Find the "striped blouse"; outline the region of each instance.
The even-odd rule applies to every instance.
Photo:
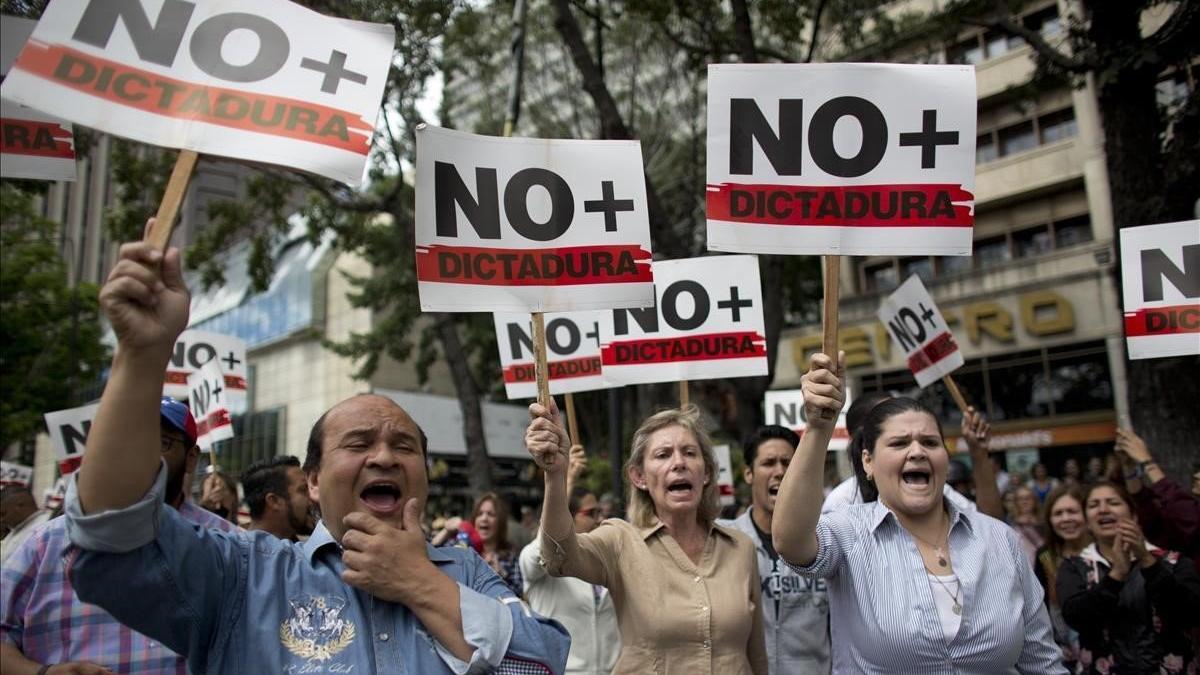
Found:
[[[1060,652],[1053,640],[1041,588],[1015,534],[1008,526],[983,514],[963,512],[947,501],[951,521],[949,543],[954,569],[962,585],[963,614],[957,634],[947,643],[924,565],[913,538],[904,530],[890,510],[879,502],[851,506],[821,516],[817,528],[819,553],[810,566],[792,566],[801,574],[827,579],[830,604],[834,673],[1011,673],[1066,674]]]

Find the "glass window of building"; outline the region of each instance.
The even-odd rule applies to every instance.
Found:
[[[971,256],[943,256],[938,258],[937,266],[939,275],[951,275],[966,272],[971,269]]]
[[[1032,120],[1007,127],[999,130],[998,136],[1000,156],[1007,156],[1034,148],[1038,144]]]
[[[1073,108],[1067,108],[1039,117],[1039,126],[1042,144],[1047,144],[1073,137],[1078,133]]]
[[[900,277],[901,281],[908,279],[911,275],[916,274],[924,281],[928,281],[934,277],[932,259],[928,257],[916,257],[914,258],[906,258],[900,260],[900,266],[901,270]]]
[[[1006,236],[1000,236],[987,239],[980,240],[975,243],[974,250],[974,256],[980,267],[985,267],[1003,262],[1010,259],[1008,243]]]
[[[994,160],[998,158],[998,151],[993,134],[990,132],[978,136],[976,146],[976,160],[977,164],[983,164]]]
[[[947,62],[953,64],[958,64],[973,65],[981,63],[984,59],[984,51],[977,34],[971,37],[954,45],[947,50]]]
[[[1043,37],[1050,37],[1058,35],[1062,32],[1062,23],[1056,6],[1052,6],[1033,13],[1022,19],[1025,26],[1031,30],[1041,33]]]
[[[1048,225],[1043,225],[1025,229],[1012,233],[1014,256],[1017,258],[1022,258],[1039,255],[1052,249],[1052,241]]]
[[[1103,341],[1079,345],[1048,349],[1051,390],[1056,415],[1098,410],[1111,409],[1114,403],[1108,360]]]
[[[898,286],[898,280],[896,268],[892,261],[874,264],[864,266],[864,274],[867,291],[890,291]]]
[[[1083,215],[1054,222],[1055,246],[1059,248],[1092,241],[1092,233],[1089,215]]]
[[[997,421],[1038,417],[1049,415],[1051,411],[1050,403],[1054,399],[1040,350],[1031,350],[1001,357],[987,359],[987,374],[992,406],[992,419]]]

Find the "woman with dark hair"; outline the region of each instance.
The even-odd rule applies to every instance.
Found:
[[[525,434],[526,445],[537,465],[545,471],[545,488],[540,538],[541,563],[552,576],[569,576],[607,587],[615,606],[622,647],[613,675],[640,675],[647,673],[766,675],[768,671],[761,606],[761,588],[755,546],[743,532],[714,523],[719,510],[716,458],[696,406],[662,411],[646,419],[635,433],[625,471],[629,481],[628,520],[608,519],[589,533],[577,533],[569,508],[566,476],[569,442],[555,406],[530,405],[531,422]]]
[[[1031,564],[1035,562],[1037,552],[1045,542],[1045,537],[1042,527],[1042,520],[1041,503],[1038,499],[1033,489],[1027,486],[1019,486],[1013,490],[1014,494],[1015,512],[1010,519],[1010,525],[1020,536],[1022,545],[1027,554]]]
[[[1059,486],[1059,480],[1050,476],[1045,465],[1040,462],[1034,464],[1031,470],[1032,476],[1027,485],[1033,492],[1039,504],[1043,504],[1051,491]]]
[[[826,354],[815,354],[802,383],[808,428],[781,484],[773,527],[774,543],[780,555],[800,573],[828,580],[833,652],[833,671],[886,673],[971,672],[1065,673],[1052,633],[1041,590],[1012,529],[987,515],[961,509],[943,495],[949,456],[936,416],[918,401],[902,398],[881,402],[868,413],[857,433],[866,481],[876,488],[878,500],[820,514],[819,481],[836,414],[844,401],[842,372]]]
[[[1057,575],[1057,593],[1066,622],[1080,634],[1079,674],[1149,674],[1195,672],[1200,667],[1187,632],[1200,621],[1200,582],[1193,561],[1178,553],[1163,550],[1146,541],[1137,521],[1133,500],[1121,485],[1105,481],[1089,486],[1084,497],[1084,515],[1094,543],[1063,563]]]
[[[1064,661],[1070,669],[1077,662],[1079,650],[1078,633],[1070,628],[1063,618],[1056,587],[1058,570],[1064,560],[1079,554],[1092,541],[1083,516],[1084,497],[1080,488],[1072,485],[1063,485],[1051,492],[1047,498],[1044,511],[1044,528],[1047,534],[1045,545],[1037,551],[1034,571],[1043,588],[1056,642],[1063,651]]]
[[[442,530],[434,535],[431,541],[433,546],[451,545],[475,549],[517,596],[523,596],[523,581],[518,558],[519,552],[513,549],[507,537],[508,511],[506,502],[495,492],[486,492],[476,499],[469,521],[458,518],[451,518],[446,521]]]

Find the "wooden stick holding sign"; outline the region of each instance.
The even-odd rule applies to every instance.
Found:
[[[578,425],[573,393],[569,392],[565,394],[565,400],[569,431],[570,442],[572,446],[580,445]]]
[[[824,262],[823,326],[822,349],[824,353],[832,359],[836,365],[838,354],[838,332],[839,310],[838,304],[839,292],[840,262],[841,256],[835,255],[827,255],[822,257]],[[830,411],[823,411],[822,415],[823,419],[831,419],[835,416]]]
[[[682,380],[678,382],[679,391],[680,409],[686,409],[690,403],[690,397],[689,384],[687,380]]]
[[[949,391],[956,404],[962,413],[966,416],[969,407],[961,391],[950,374],[947,374],[942,377],[942,381]]]
[[[544,313],[535,311],[532,315],[532,337],[535,353],[535,374],[537,389],[537,401],[544,407],[549,408],[550,404],[549,382]]]
[[[154,224],[144,238],[160,251],[165,251],[172,235],[174,224],[198,160],[198,152],[185,149],[180,151],[159,207]]]

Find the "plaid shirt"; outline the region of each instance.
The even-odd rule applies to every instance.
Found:
[[[15,646],[29,659],[42,664],[86,661],[107,667],[116,672],[144,674],[158,673],[187,674],[186,661],[163,645],[119,623],[103,609],[80,601],[69,583],[63,558],[69,544],[65,518],[58,517],[44,524],[4,563],[0,577],[0,640]],[[188,521],[199,526],[227,530],[237,529],[233,524],[186,501],[178,512]]]

